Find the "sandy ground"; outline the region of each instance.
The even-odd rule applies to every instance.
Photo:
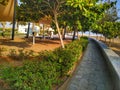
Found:
[[[32,39],[33,38],[26,39],[28,38],[15,38],[15,40],[5,39],[4,39],[0,37],[0,48],[3,47],[7,49],[8,52],[11,48],[12,49],[18,50],[18,49],[33,50],[35,52],[39,52],[45,50],[52,50],[56,48],[61,46],[60,42],[61,41],[57,39],[55,40],[46,39],[44,40],[45,39],[36,38],[35,43],[33,46]],[[112,40],[112,43],[110,47],[111,49],[115,51],[119,56],[120,54],[120,39],[114,39],[114,43]],[[101,38],[99,37],[96,39],[101,40],[105,43],[105,39],[103,37]],[[64,40],[64,42],[65,44],[70,42],[70,40]],[[109,40],[108,38],[106,43],[107,45],[109,44]],[[95,38],[97,37],[93,37],[91,38]]]
[[[3,47],[7,49],[8,52],[10,49],[15,49],[16,50],[20,49],[29,50],[33,50],[35,52],[39,52],[45,50],[52,50],[56,48],[61,46],[60,41],[59,39],[53,40],[47,39],[43,39],[37,38],[35,39],[35,43],[33,46],[32,38],[27,38],[29,39],[25,38],[15,38],[15,40],[4,39],[0,39],[0,47]],[[64,40],[64,44],[66,44],[70,42],[72,40]]]
[[[99,37],[95,38],[97,37],[91,37],[94,38],[103,42],[104,43],[110,48],[117,54],[120,56],[120,39],[118,38],[113,39],[115,40],[111,40],[111,45],[109,47],[109,44],[110,40],[108,39],[106,39],[106,42],[104,37]]]
[[[36,37],[35,42],[34,46],[32,41],[34,40],[31,38],[16,38],[13,40],[7,39],[3,38],[5,39],[0,39],[0,53],[1,53],[1,47],[2,48],[4,48],[4,52],[3,50],[2,55],[1,57],[1,54],[0,54],[0,64],[6,64],[6,62],[11,64],[14,65],[21,65],[22,63],[21,61],[17,60],[18,61],[11,59],[13,58],[8,58],[10,57],[6,56],[10,54],[10,50],[14,49],[16,52],[17,54],[18,52],[18,50],[30,51],[30,50],[34,51],[34,54],[37,54],[42,51],[47,50],[54,50],[56,48],[61,47],[60,40],[58,39],[50,40],[52,39],[43,39],[37,38]],[[64,44],[70,43],[72,41],[70,40],[64,40]]]

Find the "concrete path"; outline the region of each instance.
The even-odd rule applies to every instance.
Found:
[[[101,54],[101,53],[93,41],[90,40],[86,51],[84,56],[77,69],[75,73],[69,83],[66,89],[64,90],[113,90],[112,81],[110,76],[110,72],[109,74],[107,66],[105,63],[105,60]]]

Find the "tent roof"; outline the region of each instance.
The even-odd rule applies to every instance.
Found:
[[[12,21],[13,20],[13,16],[14,4],[14,0],[9,0],[8,4],[5,6],[6,5],[1,5],[0,3],[0,21]]]

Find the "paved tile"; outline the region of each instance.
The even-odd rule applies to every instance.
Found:
[[[67,90],[113,90],[111,76],[110,78],[110,73],[108,71],[107,64],[106,66],[105,60],[102,55],[98,48],[97,47],[94,42],[91,41],[90,40],[85,54],[77,69],[75,74],[72,78],[70,82],[67,87]]]

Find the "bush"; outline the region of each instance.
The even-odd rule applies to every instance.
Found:
[[[4,47],[0,47],[0,56],[3,56],[5,51],[6,51],[8,50]]]
[[[18,60],[16,59],[18,59],[17,55],[17,51],[14,49],[10,49],[8,56],[11,58]]]
[[[9,85],[12,88],[10,89],[19,90],[50,90],[51,87],[52,89],[52,84],[56,82],[57,78],[56,80],[57,77],[55,71],[56,73],[55,67],[54,69],[54,64],[53,64],[49,62],[41,62],[35,61],[37,62],[28,62],[23,65],[25,66],[19,67],[14,67],[16,68],[10,67],[6,68],[3,70],[2,71],[2,78],[6,80],[6,81]]]
[[[1,79],[5,80],[9,85],[11,89],[18,90],[50,90],[52,89],[52,85],[59,83],[61,77],[68,75],[68,73],[73,66],[74,63],[78,60],[81,53],[83,49],[84,48],[86,47],[88,42],[87,39],[88,38],[82,38],[79,40],[74,41],[67,45],[66,44],[64,49],[60,48],[58,48],[53,51],[44,51],[39,53],[39,57],[35,59],[37,59],[38,60],[30,61],[26,61],[23,66],[15,67],[8,67],[1,70]],[[20,50],[21,54],[19,55],[23,55],[23,52],[21,51]],[[13,54],[14,56],[14,53]]]
[[[26,51],[23,49],[19,49],[18,51],[14,49],[10,49],[9,54],[8,53],[9,58],[12,58],[13,60],[17,60],[21,61],[29,59],[33,57],[34,57],[34,51],[33,50],[27,51]]]

